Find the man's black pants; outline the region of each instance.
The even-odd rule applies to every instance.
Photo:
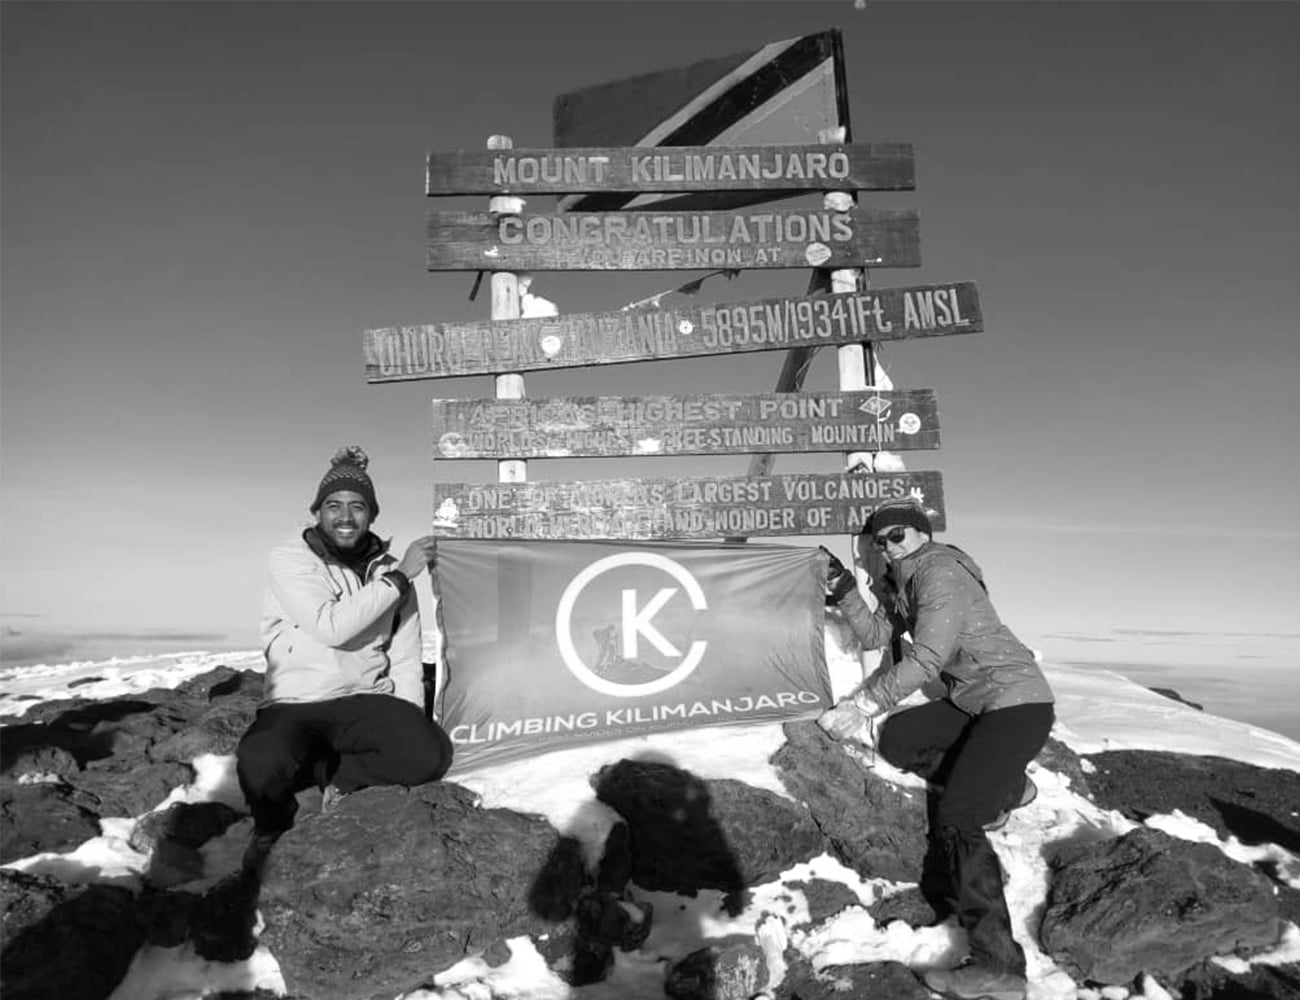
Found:
[[[931,797],[929,844],[921,887],[939,916],[954,912],[968,935],[972,956],[983,966],[1024,975],[1024,952],[1013,938],[1004,891],[1002,870],[983,827],[1020,800],[1027,765],[1045,745],[1054,720],[1054,706],[1046,703],[1024,704],[971,716],[944,699],[891,715],[880,729],[879,751],[892,765],[924,777],[936,788]]]
[[[291,827],[297,808],[295,793],[314,785],[321,787],[332,783],[343,793],[374,785],[418,785],[441,778],[452,763],[452,743],[442,728],[409,702],[388,694],[364,694],[314,703],[274,704],[260,709],[237,749],[237,772],[240,786],[253,814],[257,831],[279,834]]]

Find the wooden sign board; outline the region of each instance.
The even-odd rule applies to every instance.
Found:
[[[487,212],[434,212],[429,214],[426,258],[428,270],[544,271],[549,270],[630,270],[900,267],[920,265],[919,219],[915,210],[865,209],[856,207],[844,212],[824,210],[772,210],[748,212],[629,212],[540,214],[500,217]]]
[[[931,450],[940,446],[935,397],[931,390],[620,397],[616,396],[506,399],[433,399],[434,459],[518,459],[572,457],[616,457],[695,454],[749,454],[757,452],[798,452]]]
[[[742,147],[815,145],[823,131],[843,126],[848,141],[849,115],[844,51],[840,31],[830,30],[771,43],[704,61],[604,83],[559,95],[554,102],[554,146],[559,147]],[[735,208],[783,196],[781,192],[748,191],[671,194],[594,193],[560,200],[566,210],[607,211],[656,205],[659,210]],[[689,18],[688,7],[681,7],[683,17]]]
[[[378,382],[529,371],[619,363],[972,333],[983,331],[979,297],[973,281],[947,284],[901,287],[814,297],[784,297],[756,301],[628,310],[497,321],[478,321],[370,329],[363,336],[367,381]]]
[[[913,190],[915,185],[912,147],[904,142],[837,146],[691,147],[644,148],[622,147],[551,148],[430,152],[427,162],[426,187],[427,195],[522,195],[581,192],[649,192],[761,190],[777,193],[824,190]]]
[[[438,537],[512,539],[705,539],[733,537],[857,534],[878,504],[913,496],[926,508],[936,531],[945,528],[941,473],[929,471],[868,474],[789,474],[758,478],[740,477],[572,481],[479,484],[457,483],[435,484],[433,532]]]

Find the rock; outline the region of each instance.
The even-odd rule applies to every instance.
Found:
[[[822,853],[825,843],[810,815],[796,804],[773,793],[731,780],[705,780],[665,762],[624,760],[602,768],[591,780],[598,799],[617,811],[628,824],[631,859],[631,880],[644,889],[689,893],[714,888],[727,894],[729,912],[738,913],[745,887],[771,881],[788,868]]]
[[[0,908],[2,912],[3,942],[0,946],[0,992],[8,1000],[101,1000],[113,992],[121,981],[145,935],[135,912],[135,896],[126,889],[109,885],[71,886],[49,876],[37,876],[0,868]]]
[[[149,853],[161,841],[170,841],[194,848],[200,847],[212,838],[219,836],[240,818],[241,814],[229,806],[218,802],[176,803],[163,810],[142,816],[133,828],[128,841],[132,849],[142,853]]]
[[[929,1000],[931,994],[905,964],[894,961],[874,962],[845,966],[830,966],[816,973],[804,957],[799,956],[792,964],[786,977],[774,992],[775,1000]]]
[[[157,888],[179,885],[204,877],[207,873],[207,863],[200,849],[211,840],[221,836],[241,818],[241,814],[226,804],[214,802],[176,803],[166,809],[144,815],[133,826],[128,842],[133,850],[151,856],[144,877],[147,886]]]
[[[664,992],[674,1000],[748,1000],[765,987],[768,977],[767,963],[763,951],[752,938],[736,936],[715,941],[708,946],[691,953],[670,967],[666,976]]]
[[[6,777],[0,784],[0,793],[8,800],[22,799],[30,804],[34,797],[27,793],[15,793],[16,779],[24,774],[56,774],[80,794],[73,797],[78,808],[98,818],[140,815],[156,807],[172,790],[193,780],[191,761],[201,753],[230,754],[255,713],[263,678],[254,672],[218,667],[173,689],[155,689],[133,698],[96,702],[76,698],[44,703],[29,710],[15,723],[0,728],[0,754],[5,762]],[[40,843],[43,849],[67,850],[88,837],[70,842],[58,829],[65,822],[57,816],[63,812],[49,794],[39,800],[51,805],[52,829],[35,836],[30,831],[45,822],[38,813],[18,822],[27,831],[12,843],[2,818],[0,832],[4,832],[3,861],[33,853],[18,844]],[[7,825],[15,828],[12,815]]]
[[[885,926],[897,919],[914,928],[933,926],[938,921],[938,917],[931,905],[918,887],[908,887],[878,901],[867,909],[878,925]]]
[[[31,777],[45,779],[51,776],[61,777],[78,772],[80,766],[70,750],[58,745],[42,745],[39,742],[17,748],[12,758],[6,754],[4,766],[7,778],[16,779]],[[0,730],[1,737],[8,730]]]
[[[178,698],[185,707],[186,722],[183,727],[153,744],[149,750],[150,757],[156,760],[176,760],[188,762],[203,754],[228,755],[234,754],[239,741],[253,719],[264,690],[264,676],[252,671],[237,672],[227,667],[220,667],[215,670],[187,681],[177,689]]]
[[[554,923],[532,909],[532,886],[544,880],[549,913],[573,912],[584,885],[569,884],[546,869],[552,857],[565,855],[557,833],[543,819],[502,809],[478,809],[472,792],[447,782],[409,788],[367,788],[346,796],[330,812],[311,817],[291,829],[271,850],[259,903],[266,926],[261,939],[277,958],[289,989],[322,1000],[348,1000],[410,991],[460,959],[510,937],[544,934]]]
[[[1215,962],[1205,962],[1176,978],[1174,984],[1182,1000],[1300,1000],[1300,963],[1276,965],[1254,965],[1245,973],[1231,973]]]
[[[1246,866],[1231,860],[1214,846],[1183,841],[1156,830],[1141,828],[1114,840],[1068,848],[1049,862],[1054,872],[1039,933],[1044,950],[1075,977],[1105,984],[1125,984],[1143,970],[1158,976],[1173,976],[1212,956],[1243,950],[1251,952],[1272,946],[1278,939],[1277,901],[1268,880]]]
[[[842,883],[824,879],[815,878],[805,881],[792,881],[786,884],[792,889],[798,890],[803,893],[809,913],[808,924],[817,924],[851,906],[862,905],[858,896]]]
[[[1220,757],[1190,755],[1159,751],[1123,751],[1102,752],[1088,757],[1097,771],[1089,777],[1094,799],[1102,808],[1115,809],[1140,822],[1151,815],[1179,810],[1213,827],[1221,838],[1231,834],[1247,844],[1273,843],[1300,855],[1300,826],[1294,814],[1300,799],[1300,771],[1268,769]]]
[[[1175,701],[1179,702],[1199,711],[1203,711],[1203,705],[1188,700],[1175,690],[1170,688],[1154,687],[1150,687],[1148,690]]]
[[[110,758],[148,758],[154,761],[188,763],[201,753],[229,754],[256,713],[264,678],[252,671],[235,671],[228,667],[217,667],[172,689],[158,687],[132,698],[117,698],[113,701],[59,700],[32,707],[21,718],[0,732],[0,746],[6,762],[24,758],[31,749],[52,746],[66,750],[80,766]]]
[[[106,761],[96,761],[84,770],[68,777],[67,782],[94,804],[94,810],[99,817],[134,817],[154,809],[175,789],[191,783],[195,776],[190,764],[173,761],[156,763],[141,760],[143,753],[138,747]]]
[[[190,761],[204,754],[233,755],[255,712],[248,706],[239,702],[223,700],[200,714],[180,729],[154,742],[147,750],[152,759],[165,761],[172,760]]]
[[[838,859],[865,877],[880,877],[909,882],[918,882],[928,839],[924,795],[920,790],[905,790],[877,776],[809,720],[784,723],[787,741],[772,758],[784,786],[807,807]]]
[[[225,665],[220,665],[205,673],[191,678],[176,687],[173,692],[179,699],[200,703],[206,702],[211,703],[220,698],[233,698],[255,708],[263,696],[265,678],[263,673],[247,669],[238,671]]]
[[[23,784],[6,780],[0,783],[0,863],[8,863],[37,853],[67,851],[100,834],[95,802],[78,794],[67,785],[51,783]]]
[[[1085,798],[1092,798],[1090,785],[1084,767],[1084,761],[1077,753],[1064,743],[1054,738],[1050,738],[1035,759],[1037,764],[1046,769],[1067,778],[1072,791]]]

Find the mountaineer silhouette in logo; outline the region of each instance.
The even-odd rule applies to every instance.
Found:
[[[918,503],[907,501],[880,505],[857,541],[885,553],[890,567],[878,591],[860,592],[853,574],[828,552],[827,602],[837,607],[865,649],[882,648],[907,631],[912,639],[903,656],[882,667],[854,693],[823,715],[818,723],[836,738],[871,738],[875,719],[918,689],[943,694],[928,703],[891,714],[881,726],[877,743],[880,754],[894,766],[920,775],[930,783],[930,829],[922,888],[940,920],[953,913],[969,935],[970,955],[958,968],[925,973],[926,984],[941,995],[960,1000],[1023,1000],[1026,993],[1025,957],[1013,935],[1003,887],[1003,872],[985,831],[1003,826],[1011,810],[1032,800],[1037,790],[1024,770],[1045,744],[1054,720],[1054,696],[1031,651],[1000,621],[990,601],[979,566],[962,550],[933,541],[930,521]]]

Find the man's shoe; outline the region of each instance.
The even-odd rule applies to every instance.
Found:
[[[1027,982],[1023,976],[1008,972],[998,972],[969,962],[948,970],[932,970],[922,975],[927,988],[951,1000],[1026,1000]]]
[[[983,830],[991,832],[1001,829],[1008,821],[1012,811],[1030,804],[1037,798],[1038,792],[1037,785],[1026,775],[1024,779],[1024,783],[1020,797],[1015,805],[1000,812],[994,820],[984,826]]]

